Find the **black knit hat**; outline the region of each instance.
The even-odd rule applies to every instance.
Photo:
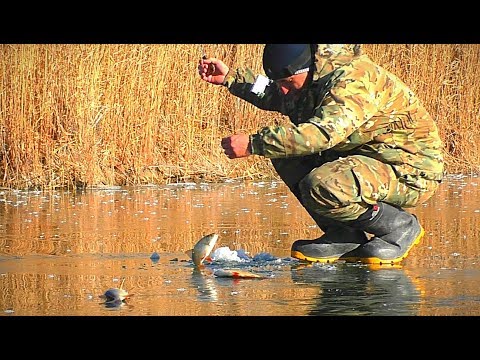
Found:
[[[276,80],[288,77],[302,71],[308,71],[308,68],[313,64],[313,56],[310,44],[266,44],[263,54],[263,67],[266,74],[271,80]]]

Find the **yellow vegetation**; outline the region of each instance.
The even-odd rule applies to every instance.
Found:
[[[250,133],[265,125],[286,120],[278,114],[262,111],[229,94],[225,88],[212,86],[200,80],[196,70],[201,51],[200,46],[193,44],[18,44],[0,45],[0,187],[32,189],[70,188],[105,185],[163,184],[168,182],[200,180],[213,182],[231,178],[257,179],[275,178],[275,173],[268,160],[256,157],[231,161],[224,155],[220,146],[221,137],[237,132]],[[363,48],[372,58],[398,75],[417,92],[437,122],[446,146],[447,173],[478,173],[480,169],[477,138],[480,134],[480,65],[480,44],[366,44]],[[247,65],[261,73],[262,44],[213,44],[204,46],[208,55],[220,58],[233,67]]]

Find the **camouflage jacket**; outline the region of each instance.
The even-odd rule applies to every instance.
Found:
[[[257,96],[250,91],[257,76],[248,68],[241,68],[228,72],[224,84],[232,94],[241,98],[264,110],[276,111],[289,117],[293,124],[286,126],[271,126],[260,129],[257,133],[251,135],[252,153],[271,158],[290,157],[333,152],[338,156],[346,156],[355,154],[368,156],[392,165],[396,168],[423,176],[429,179],[441,180],[443,173],[443,148],[436,124],[413,92],[399,79],[393,74],[371,61],[367,55],[361,55],[359,45],[337,45],[319,44],[315,54],[316,66],[311,83],[301,90],[300,96],[295,101],[291,96],[282,94],[275,82],[271,82],[262,96]]]

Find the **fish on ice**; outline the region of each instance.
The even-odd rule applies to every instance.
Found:
[[[260,279],[265,277],[263,276],[246,270],[236,269],[218,269],[214,271],[214,276],[218,277],[229,278],[234,278],[239,279],[237,278],[251,279],[255,278]]]
[[[205,260],[210,261],[212,260],[209,256],[215,245],[219,237],[218,233],[211,233],[201,238],[195,245],[192,249],[186,252],[191,258],[193,262],[197,267],[202,265]]]

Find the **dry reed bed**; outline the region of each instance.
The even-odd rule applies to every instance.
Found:
[[[155,184],[189,180],[220,181],[227,178],[259,179],[276,177],[268,160],[256,157],[232,161],[225,157],[219,145],[221,137],[236,132],[252,132],[261,126],[287,120],[278,114],[264,112],[228,94],[225,88],[208,85],[199,79],[196,68],[202,50],[196,44],[162,44],[146,45],[124,44],[15,44],[0,45],[0,187],[28,189],[75,188],[81,186]],[[479,134],[480,92],[478,73],[480,61],[480,44],[394,44],[366,44],[363,49],[374,59],[403,78],[420,96],[436,120],[446,147],[447,173],[479,173],[480,167],[476,138]],[[212,44],[204,46],[209,55],[221,58],[233,67],[247,64],[257,71],[261,71],[261,44]]]

